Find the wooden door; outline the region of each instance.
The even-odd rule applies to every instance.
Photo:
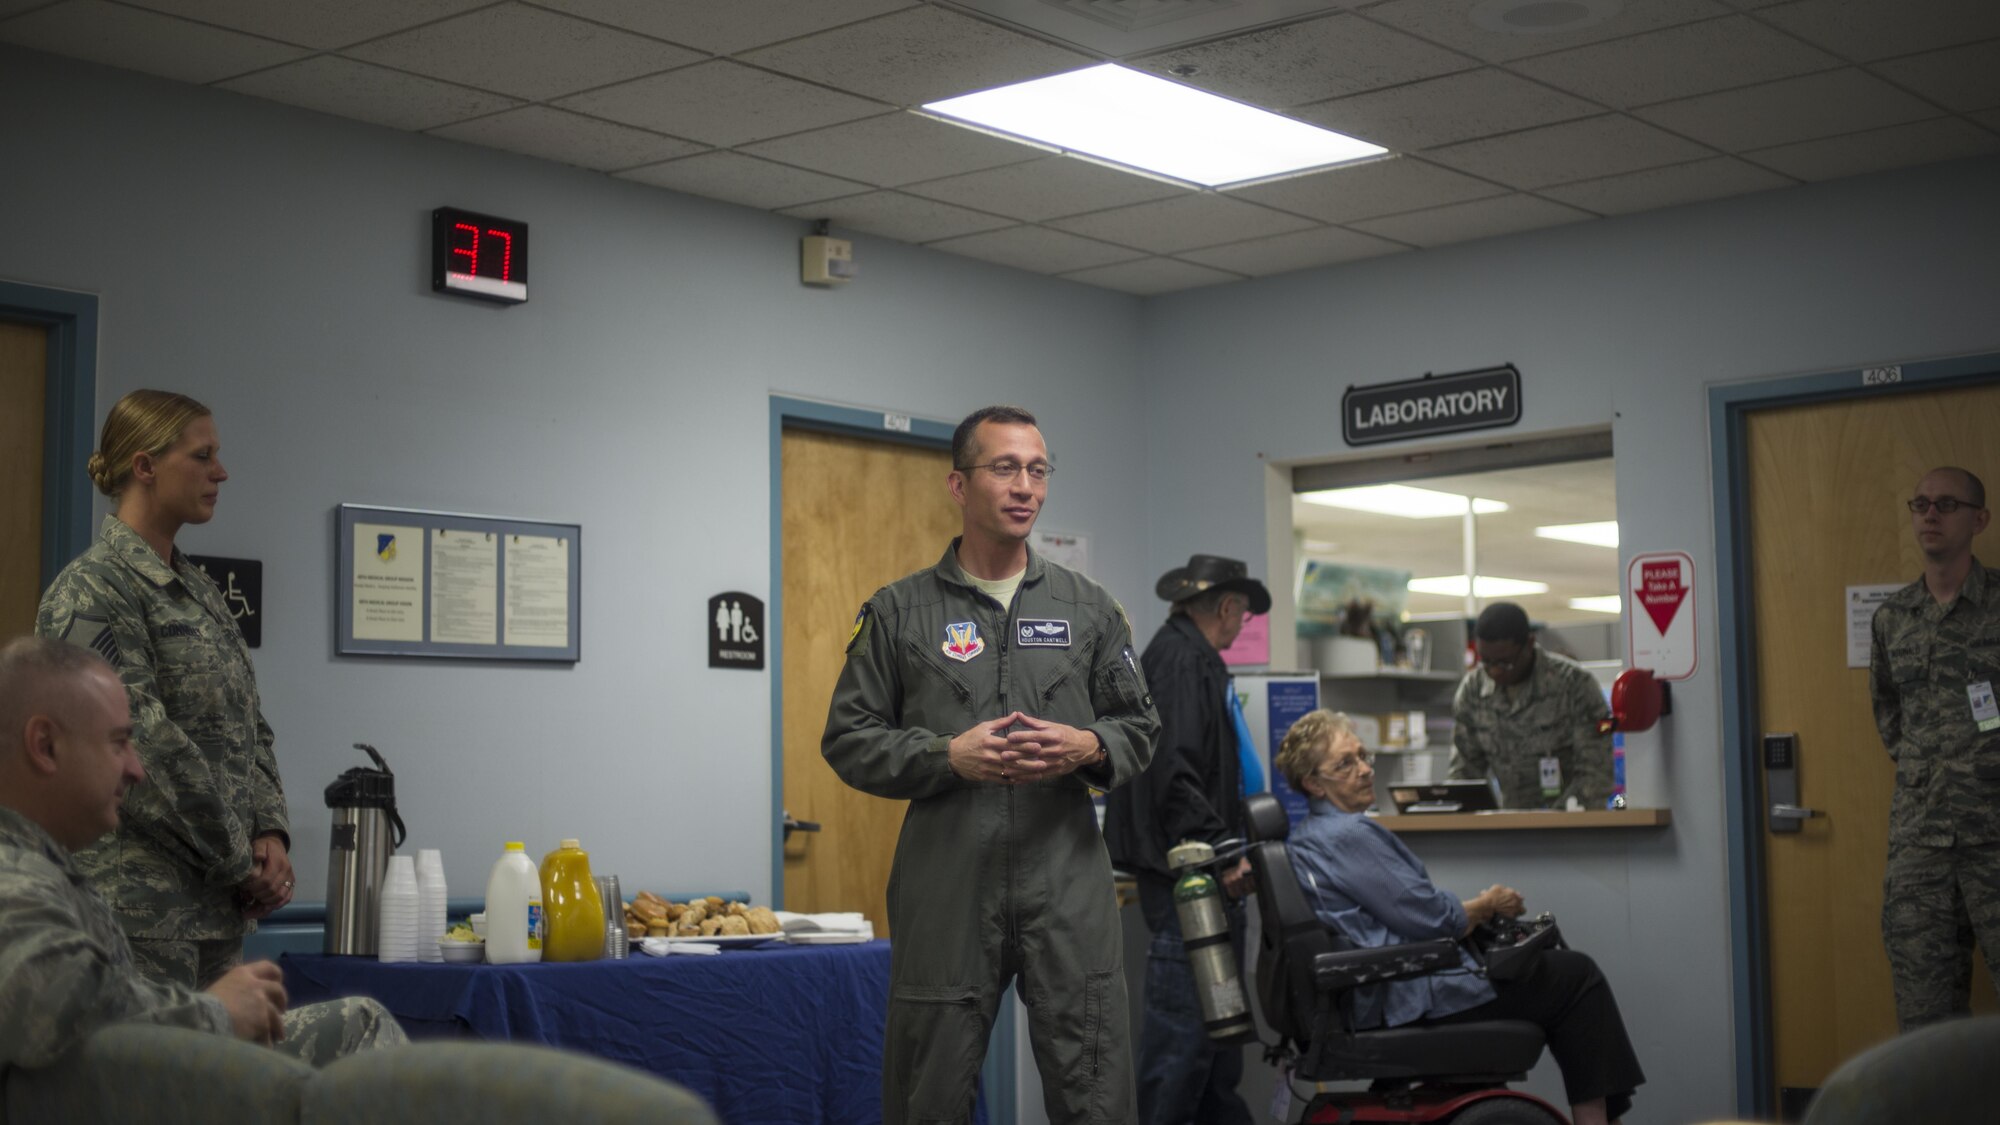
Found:
[[[1866,669],[1846,667],[1846,586],[1912,582],[1923,566],[1904,504],[1924,471],[1943,464],[1963,465],[1990,481],[2000,479],[2000,383],[1966,389],[1893,395],[1764,411],[1747,418],[1747,434],[1758,719],[1762,732],[1797,732],[1800,804],[1822,813],[1793,835],[1766,832],[1775,1075],[1778,1088],[1816,1089],[1839,1063],[1896,1032],[1892,990],[1879,924],[1893,769],[1873,724]],[[1974,1010],[1995,1009],[1992,987],[1982,967],[1973,982]],[[2000,561],[2000,543],[1990,531],[1973,545],[1984,562]]]
[[[826,764],[819,750],[830,701],[859,608],[879,587],[935,562],[960,527],[959,511],[945,489],[951,461],[947,450],[786,429],[781,449],[783,791],[785,808],[797,819],[821,824],[819,833],[796,833],[786,848],[783,901],[792,911],[863,911],[880,936],[887,936],[886,887],[906,803],[873,797],[846,786]]]
[[[43,465],[46,417],[47,330],[39,325],[0,320],[0,641],[32,631],[41,589],[41,552],[43,541]]]

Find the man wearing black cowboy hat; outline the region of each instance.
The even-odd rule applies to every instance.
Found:
[[[1219,653],[1235,641],[1249,615],[1269,612],[1271,596],[1240,560],[1198,554],[1160,578],[1155,591],[1173,609],[1142,655],[1142,666],[1162,722],[1152,764],[1130,784],[1108,795],[1105,835],[1113,862],[1136,877],[1143,914],[1151,934],[1144,988],[1144,1017],[1137,1057],[1140,1119],[1146,1125],[1181,1122],[1208,1125],[1248,1125],[1253,1115],[1235,1091],[1244,1070],[1240,1046],[1215,1046],[1207,1035],[1173,900],[1173,876],[1166,857],[1169,849],[1188,839],[1216,845],[1242,836],[1243,779],[1230,675]],[[1248,860],[1225,868],[1222,877],[1240,973],[1245,918],[1240,899],[1248,889]]]

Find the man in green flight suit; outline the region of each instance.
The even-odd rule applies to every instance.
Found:
[[[1925,474],[1908,505],[1925,570],[1917,580],[1888,597],[1877,609],[1871,624],[1870,682],[1873,711],[1882,740],[1895,765],[1882,921],[1899,1025],[1905,1030],[1968,1012],[1974,939],[1996,980],[2000,982],[2000,706],[1996,706],[1995,685],[2000,682],[2000,575],[1972,555],[1972,541],[1990,522],[1983,483],[1968,470],[1946,466]]]
[[[821,744],[824,756],[845,783],[880,797],[909,800],[887,891],[892,944],[891,995],[883,1056],[884,1125],[970,1121],[976,1080],[1000,999],[1011,979],[1028,1007],[1030,1033],[1051,1123],[1132,1122],[1136,1107],[1119,923],[1110,865],[1090,794],[1128,781],[1148,765],[1158,724],[1121,607],[1097,584],[1030,551],[1028,543],[1053,469],[1034,416],[1016,407],[989,407],[967,416],[954,433],[948,491],[963,513],[963,530],[936,564],[876,591],[858,615]]]

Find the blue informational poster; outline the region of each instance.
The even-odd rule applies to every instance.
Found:
[[[1319,706],[1317,680],[1300,681],[1274,681],[1267,684],[1268,745],[1267,756],[1273,761],[1284,736],[1298,719]],[[1270,789],[1285,808],[1294,825],[1308,814],[1308,798],[1293,790],[1273,764],[1270,770]]]

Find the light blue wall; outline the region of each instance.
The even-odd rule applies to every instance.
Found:
[[[1705,386],[1719,382],[1993,350],[1999,345],[2000,160],[1982,159],[1728,200],[1156,299],[1147,303],[1143,344],[1150,465],[1150,555],[1169,559],[1228,543],[1264,565],[1263,464],[1344,457],[1337,409],[1344,387],[1511,362],[1522,370],[1524,418],[1516,429],[1484,440],[1610,426],[1614,436],[1622,555],[1678,548],[1697,559],[1700,651],[1696,677],[1675,689],[1675,712],[1654,733],[1628,736],[1628,767],[1639,803],[1671,805],[1675,824],[1665,832],[1411,837],[1441,885],[1467,895],[1499,880],[1523,890],[1532,910],[1554,909],[1574,943],[1598,956],[1619,996],[1651,1080],[1633,1122],[1682,1122],[1735,1113],[1712,527]],[[1545,1063],[1535,1088],[1558,1101],[1560,1089]]]
[[[998,398],[1036,409],[1062,468],[1044,523],[1093,536],[1093,570],[1129,601],[1151,589],[1140,505],[1146,447],[1136,424],[1138,299],[872,239],[856,240],[863,279],[840,292],[805,289],[797,281],[800,222],[505,154],[366,126],[269,103],[0,48],[0,279],[97,292],[103,301],[97,413],[138,385],[182,389],[215,408],[231,478],[214,523],[184,532],[184,549],[264,560],[267,616],[256,664],[290,797],[301,898],[321,896],[328,831],[321,790],[372,741],[391,761],[413,844],[442,847],[453,893],[476,896],[505,839],[525,839],[536,853],[573,834],[629,888],[737,887],[766,900],[772,890],[768,677],[705,668],[705,599],[721,589],[769,594],[767,401],[773,392],[951,419]],[[583,525],[583,661],[571,668],[333,657],[332,508],[342,501],[574,521]],[[526,220],[532,228],[532,301],[515,309],[435,296],[428,289],[428,211],[444,204]]]

